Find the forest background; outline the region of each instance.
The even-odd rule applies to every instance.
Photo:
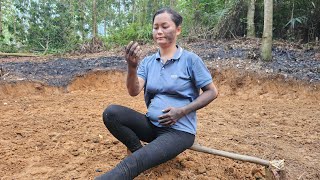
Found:
[[[59,54],[78,52],[96,52],[127,44],[130,40],[136,40],[143,44],[151,42],[152,28],[152,15],[159,9],[163,7],[170,7],[178,11],[184,18],[182,39],[188,41],[223,39],[242,37],[254,37],[261,38],[263,34],[265,5],[263,0],[49,0],[0,0],[0,52],[14,53]],[[274,39],[283,40],[300,43],[318,43],[320,35],[320,0],[273,0],[273,25],[272,30]]]

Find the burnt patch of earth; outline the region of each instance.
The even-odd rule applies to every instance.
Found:
[[[21,80],[40,81],[52,86],[67,86],[70,82],[75,76],[79,76],[85,74],[90,71],[95,70],[120,69],[124,69],[126,68],[124,59],[120,57],[101,57],[93,59],[66,59],[62,58],[40,62],[29,61],[21,62],[8,62],[0,64],[3,70],[3,78],[10,81]]]
[[[320,55],[318,51],[319,47],[305,47],[301,45],[290,43],[275,42],[273,46],[273,61],[269,62],[262,62],[259,52],[260,39],[240,39],[242,40],[224,41],[205,41],[190,43],[180,42],[182,47],[198,54],[206,63],[212,69],[237,69],[245,71],[250,71],[269,74],[280,75],[285,78],[290,79],[301,80],[307,82],[320,82]],[[22,61],[18,62],[0,61],[0,67],[3,71],[0,80],[13,81],[21,80],[40,81],[52,86],[67,86],[74,77],[85,74],[89,71],[115,69],[126,70],[126,61],[119,51],[118,55],[89,58],[86,59],[82,58],[75,59],[65,58],[59,58],[43,61]],[[149,55],[157,51],[156,45],[145,45],[141,48],[144,49],[144,56]]]
[[[267,62],[261,60],[260,53],[260,39],[243,40],[208,42],[200,42],[187,45],[188,49],[194,51],[208,63],[217,68],[229,68],[244,69],[250,71],[263,72],[271,74],[278,74],[287,78],[312,82],[320,82],[320,49],[318,46],[312,47],[304,47],[303,45],[278,42],[274,43],[272,49],[273,61]]]

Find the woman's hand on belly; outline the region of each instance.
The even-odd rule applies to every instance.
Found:
[[[169,107],[161,111],[165,114],[159,116],[159,123],[164,126],[170,126],[174,124],[181,118],[186,115],[184,109],[182,108]]]

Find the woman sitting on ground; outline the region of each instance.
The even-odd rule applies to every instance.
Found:
[[[217,90],[212,80],[211,74],[200,57],[193,53],[183,49],[176,44],[177,38],[181,31],[182,17],[176,12],[169,8],[158,10],[153,17],[153,38],[155,42],[159,47],[158,52],[145,58],[139,63],[141,51],[140,46],[136,43],[132,42],[126,47],[125,56],[128,66],[127,82],[126,83],[128,91],[131,96],[137,96],[144,88],[144,98],[148,109],[146,114],[140,113],[132,109],[118,105],[109,105],[103,113],[103,121],[110,133],[125,145],[131,153],[114,168],[108,172],[98,177],[97,179],[116,180],[121,180],[132,179],[144,171],[172,159],[193,145],[195,139],[196,129],[196,111],[213,101],[217,96]],[[144,147],[140,141],[148,142]],[[200,88],[203,92],[200,95]]]

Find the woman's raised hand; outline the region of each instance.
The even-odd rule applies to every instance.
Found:
[[[137,42],[135,42],[131,41],[125,48],[125,58],[128,64],[128,66],[136,68],[137,67],[139,62],[140,56],[142,52],[141,48]]]

